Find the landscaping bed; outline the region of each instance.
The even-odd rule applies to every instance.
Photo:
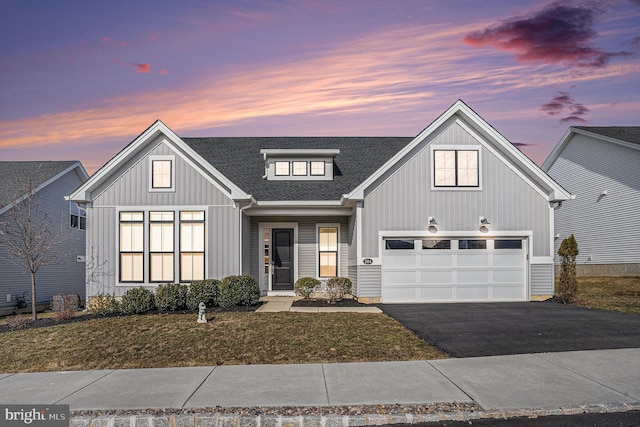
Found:
[[[345,298],[339,301],[330,302],[325,298],[310,298],[308,299],[303,299],[295,300],[292,305],[294,307],[363,307],[372,306],[367,304],[361,303],[354,299],[349,298]]]

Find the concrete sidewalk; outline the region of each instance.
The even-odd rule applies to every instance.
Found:
[[[441,402],[475,402],[486,411],[496,414],[527,414],[534,410],[536,415],[582,412],[594,407],[596,411],[640,409],[640,349],[609,350],[532,354],[425,361],[293,365],[256,365],[35,373],[0,374],[0,404],[69,404],[72,411],[101,410],[181,409],[196,413],[198,408],[227,407],[265,407],[336,406],[394,404],[425,404]],[[343,420],[346,425],[367,424],[361,420]],[[80,417],[77,425],[88,425],[89,417]],[[408,422],[425,419],[408,417]]]
[[[262,297],[261,300],[264,304],[257,309],[256,312],[281,312],[285,311],[313,313],[320,312],[348,312],[371,313],[382,313],[382,310],[374,306],[344,307],[293,307],[292,305],[296,298],[297,297],[279,297]]]

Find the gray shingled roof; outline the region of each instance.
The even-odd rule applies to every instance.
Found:
[[[636,144],[640,144],[640,126],[620,126],[602,127],[580,126],[574,126],[574,128],[590,132],[609,137]]]
[[[26,177],[33,176],[34,180],[32,184],[36,187],[48,180],[77,162],[78,161],[0,161],[0,208],[4,207],[8,205],[25,194],[24,190],[26,183]]]
[[[287,200],[340,200],[341,196],[356,187],[414,138],[408,137],[234,137],[190,138],[181,138],[194,150],[241,189],[260,201]],[[340,153],[335,158],[334,181],[268,181],[262,178],[265,172],[264,158],[260,153],[260,149],[340,149]]]

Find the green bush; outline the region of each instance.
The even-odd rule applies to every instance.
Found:
[[[171,284],[162,284],[158,286],[155,295],[155,304],[159,311],[164,312],[177,311],[186,308],[186,302],[188,289],[187,285],[184,285],[177,283]]]
[[[563,240],[558,250],[558,254],[562,257],[559,283],[558,290],[558,299],[563,303],[568,303],[575,302],[578,290],[577,288],[576,267],[576,257],[579,253],[577,242],[572,234],[571,236]]]
[[[326,289],[328,302],[333,303],[340,301],[345,297],[343,296],[350,294],[352,289],[352,283],[350,279],[346,277],[333,277],[326,281]]]
[[[308,299],[310,295],[313,291],[315,287],[322,283],[318,279],[311,277],[305,277],[298,279],[294,285],[294,290],[297,295],[301,296],[305,299]]]
[[[254,277],[246,275],[238,276],[227,276],[220,282],[218,303],[220,307],[225,308],[242,305],[248,306],[255,305],[259,302],[260,293],[258,283]]]
[[[125,314],[138,314],[147,312],[155,309],[154,298],[153,292],[148,289],[141,287],[129,289],[124,295],[121,300],[120,305],[121,312]]]
[[[198,310],[198,306],[200,302],[204,302],[207,307],[212,307],[218,305],[218,290],[220,281],[215,279],[208,279],[204,280],[191,282],[187,295],[186,305],[189,310]]]
[[[114,295],[110,294],[99,294],[89,298],[89,303],[87,308],[89,313],[102,315],[113,314],[120,312],[120,306]]]

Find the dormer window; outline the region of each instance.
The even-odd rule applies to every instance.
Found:
[[[306,176],[307,174],[307,162],[305,161],[294,161],[292,162],[293,166],[293,175],[296,176]]]
[[[262,149],[260,153],[264,156],[265,164],[265,173],[264,178],[268,180],[305,180],[309,181],[320,180],[333,180],[334,161],[336,156],[340,153],[340,149]]]
[[[278,176],[289,176],[290,174],[290,162],[286,161],[276,161],[275,164],[275,175]]]
[[[311,166],[311,175],[314,176],[324,176],[325,174],[325,162],[323,161],[312,161],[310,162]]]
[[[175,168],[174,166],[175,160],[175,156],[149,156],[150,168],[150,185],[149,187],[150,191],[174,191]]]

